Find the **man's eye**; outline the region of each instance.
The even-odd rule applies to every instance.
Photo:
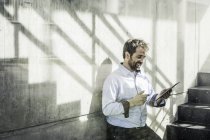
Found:
[[[138,56],[138,59],[144,59],[146,57],[144,56]]]

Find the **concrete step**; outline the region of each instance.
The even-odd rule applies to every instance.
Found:
[[[1,124],[0,128],[0,132],[10,130],[16,128],[25,126],[26,124],[29,112],[29,92],[28,85],[26,84],[19,84],[21,85],[17,85],[10,88],[5,89],[1,89],[0,94],[0,124]]]
[[[210,104],[198,104],[188,103],[186,104],[185,104],[178,106],[178,119],[179,121],[190,122],[201,124],[205,124],[206,126],[206,124],[210,125]]]
[[[90,114],[83,116],[75,118],[66,119],[53,122],[35,126],[31,127],[24,128],[6,132],[0,133],[0,140],[106,140],[106,125],[103,114],[101,113],[93,113],[95,114]],[[80,121],[83,117],[87,117],[89,119],[85,121]]]
[[[56,94],[56,85],[53,83],[40,83],[38,84],[18,84],[12,87],[8,88],[1,88],[0,91],[0,122],[1,126],[0,128],[0,132],[3,132],[11,130],[23,128],[48,122],[55,120],[58,120],[59,116],[58,117],[59,112],[57,111]]]
[[[197,85],[200,86],[210,86],[210,73],[198,73],[197,78]]]
[[[1,133],[8,131],[12,131],[17,129],[21,129],[38,125],[40,125],[56,121],[77,117],[81,115],[86,115],[83,113],[81,113],[81,101],[79,100],[66,102],[62,104],[58,103],[57,101],[59,97],[57,90],[56,83],[44,82],[45,83],[23,84],[18,84],[12,87],[4,89],[0,89],[0,132]]]
[[[179,122],[174,122],[173,124],[167,125],[167,140],[210,140],[210,126],[204,125],[200,125],[191,123]]]
[[[0,59],[0,65],[4,65],[17,64],[27,64],[28,62],[28,58],[3,58],[5,59]]]
[[[2,71],[0,71],[0,79],[2,79],[2,81],[0,81],[1,85],[9,86],[9,87],[13,86],[17,84],[24,84],[28,83],[28,69],[23,68],[18,66],[12,66],[4,68],[4,70]],[[28,66],[23,66],[26,67]]]
[[[188,102],[191,103],[206,104],[210,104],[210,86],[198,86],[200,87],[195,87],[188,89]]]
[[[1,74],[0,76],[4,76],[4,77],[3,81],[9,85],[11,86],[16,83],[20,84],[27,83],[28,81],[28,59],[23,58],[20,58],[16,59],[0,59],[0,72],[4,74]]]

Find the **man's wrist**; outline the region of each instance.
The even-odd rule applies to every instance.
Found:
[[[130,107],[131,107],[135,106],[133,102],[131,100],[127,100],[129,103]]]

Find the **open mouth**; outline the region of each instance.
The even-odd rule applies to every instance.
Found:
[[[137,62],[135,66],[136,66],[136,70],[139,71],[141,66],[141,63],[139,62]]]
[[[136,68],[140,67],[141,65],[141,63],[139,62],[136,63]]]

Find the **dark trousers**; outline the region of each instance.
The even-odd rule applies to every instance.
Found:
[[[124,128],[111,125],[107,123],[107,140],[161,140],[161,138],[151,129],[146,125],[147,126],[136,128]]]

